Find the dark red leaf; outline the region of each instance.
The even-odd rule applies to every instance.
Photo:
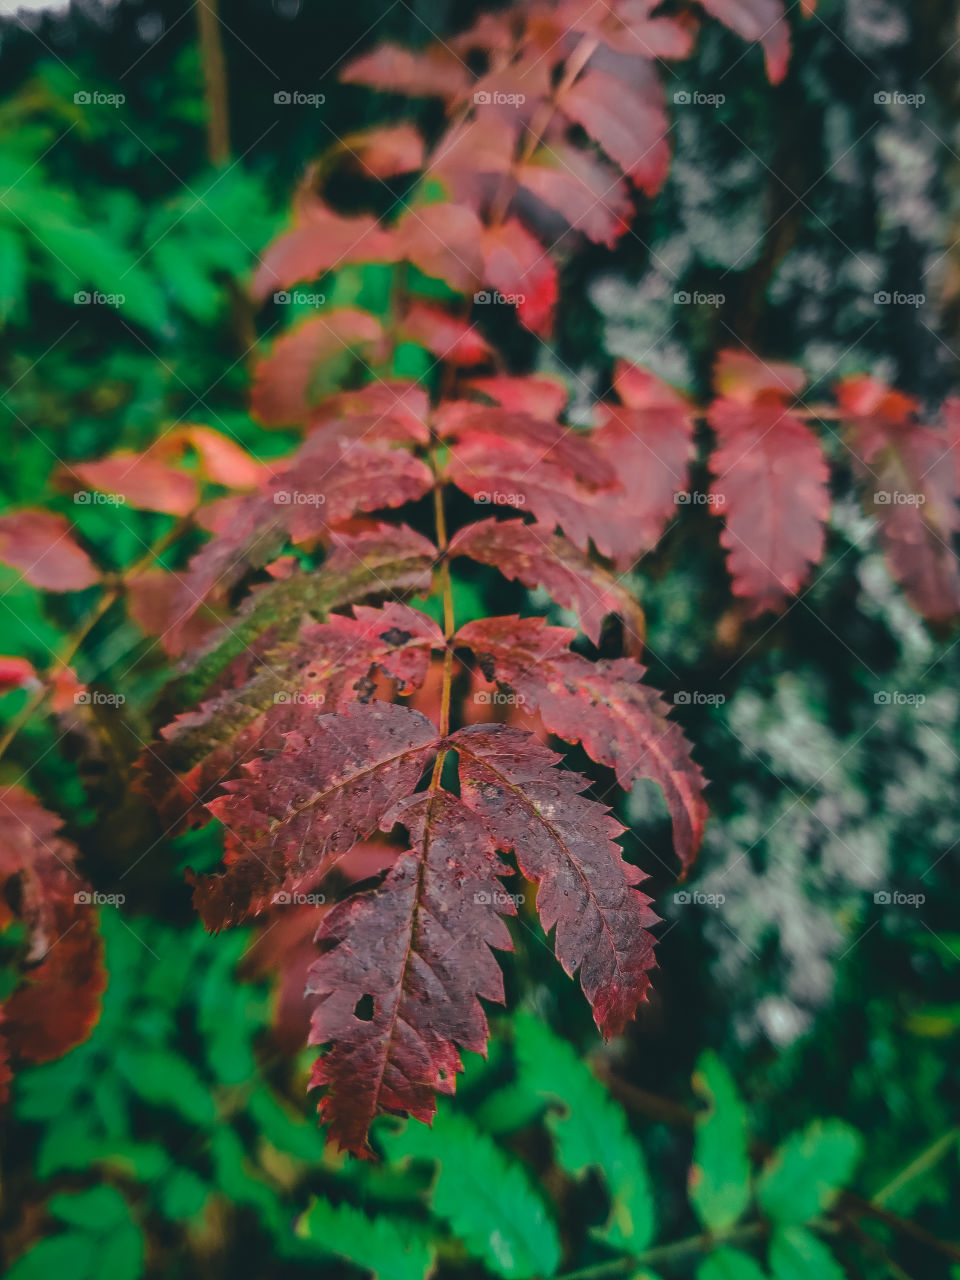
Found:
[[[570,742],[579,742],[594,761],[614,769],[620,786],[629,791],[640,778],[653,779],[662,789],[673,824],[675,849],[685,869],[691,864],[700,845],[707,814],[702,795],[705,780],[690,754],[690,747],[679,725],[667,718],[669,711],[657,692],[642,683],[644,668],[630,658],[591,662],[567,648],[575,633],[567,628],[548,626],[542,618],[510,618],[480,619],[461,628],[453,643],[471,648],[484,675],[505,685],[523,699],[528,707],[539,712],[547,729]]]
[[[472,83],[472,77],[465,64],[448,49],[439,44],[432,45],[420,52],[414,52],[403,47],[386,43],[349,63],[340,74],[340,79],[346,83],[363,84],[375,89],[417,97],[435,96],[453,98],[465,93]]]
[[[471,366],[485,362],[491,354],[490,347],[476,328],[438,306],[416,302],[408,310],[402,322],[402,330],[405,337],[423,346],[440,360],[446,360],[462,366]]]
[[[615,839],[624,829],[604,806],[581,796],[587,779],[555,767],[561,756],[539,745],[526,732],[501,725],[472,725],[455,733],[450,741],[460,755],[461,792],[464,802],[481,816],[502,850],[514,850],[522,875],[538,884],[537,909],[545,932],[555,927],[556,955],[569,976],[579,970],[582,988],[593,1009],[597,1025],[606,1038],[621,1032],[650,988],[647,971],[654,966],[653,939],[646,929],[657,921],[647,897],[632,887],[644,877],[640,871],[624,862]]]
[[[761,42],[764,52],[768,77],[772,84],[779,84],[785,76],[790,57],[791,45],[789,26],[785,17],[783,0],[699,0],[705,10],[745,40]]]
[[[628,229],[633,217],[633,206],[625,185],[608,165],[564,143],[555,143],[541,148],[518,170],[518,178],[524,188],[560,215],[575,230],[581,232],[591,240],[611,248]]]
[[[275,240],[264,253],[252,284],[253,297],[262,302],[275,292],[283,291],[300,282],[313,280],[329,271],[351,263],[392,262],[396,256],[392,234],[380,227],[374,217],[364,214],[340,216],[315,199],[301,202],[298,212],[298,225]]]
[[[351,705],[341,715],[319,715],[315,706],[300,704],[300,727],[287,733],[281,753],[248,764],[249,777],[224,784],[229,794],[211,802],[208,808],[225,825],[225,871],[220,875],[188,877],[195,887],[194,902],[209,929],[220,929],[263,911],[277,892],[301,892],[331,867],[363,836],[371,834],[395,802],[411,794],[438,744],[437,730],[423,715],[402,706],[376,701],[368,705]]]
[[[468,526],[455,535],[450,545],[450,555],[464,555],[495,567],[508,578],[521,580],[530,590],[542,586],[557,603],[576,612],[582,629],[595,642],[599,644],[604,618],[615,613],[623,619],[625,650],[636,656],[642,649],[645,626],[642,609],[626,588],[604,568],[592,562],[559,534],[543,535],[534,527],[519,522],[492,519]]]
[[[496,856],[493,839],[481,821],[459,800],[445,792],[431,791],[412,797],[383,816],[384,827],[400,821],[409,831],[411,848],[396,860],[378,891],[348,898],[325,917],[317,937],[323,953],[309,971],[307,993],[318,1000],[312,1017],[311,1043],[331,1046],[317,1061],[311,1084],[325,1088],[319,1107],[320,1120],[328,1123],[331,1141],[359,1156],[371,1155],[366,1133],[373,1118],[384,1111],[409,1113],[424,1122],[434,1115],[436,1092],[451,1093],[462,1065],[458,1048],[484,1053],[489,1028],[479,998],[504,1002],[503,979],[490,948],[512,949],[509,934],[499,915],[516,911],[496,877],[509,871]],[[356,1016],[364,999],[372,1005],[368,1019]]]

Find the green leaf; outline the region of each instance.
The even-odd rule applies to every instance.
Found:
[[[25,258],[22,238],[14,229],[3,225],[0,229],[0,325],[6,323],[24,291]]]
[[[81,1280],[100,1275],[98,1256],[100,1252],[97,1238],[77,1232],[69,1232],[42,1239],[21,1256],[6,1273],[6,1280],[51,1280],[51,1277],[69,1276],[71,1280]]]
[[[155,1105],[168,1107],[176,1111],[192,1124],[208,1125],[217,1119],[217,1109],[209,1089],[186,1059],[167,1050],[128,1050],[117,1054],[116,1065],[132,1090],[145,1100]]]
[[[811,1219],[828,1207],[840,1189],[847,1183],[860,1156],[863,1141],[856,1131],[840,1120],[817,1120],[801,1132],[795,1132],[779,1147],[761,1172],[757,1187],[758,1198],[765,1214],[783,1223],[801,1223]]]
[[[373,1219],[349,1205],[332,1206],[327,1201],[316,1199],[299,1219],[295,1227],[297,1235],[318,1245],[324,1252],[341,1257],[369,1271],[380,1280],[422,1280],[433,1268],[434,1254],[431,1245],[418,1234],[413,1225],[379,1214]]]
[[[110,1231],[120,1223],[129,1220],[129,1208],[123,1195],[114,1187],[105,1185],[81,1192],[56,1195],[49,1200],[48,1209],[51,1214],[67,1224],[94,1233]]]
[[[773,1280],[845,1280],[845,1272],[825,1244],[809,1232],[799,1227],[787,1227],[776,1231],[770,1246],[769,1263]]]
[[[190,1169],[176,1169],[162,1183],[159,1188],[159,1200],[162,1213],[168,1218],[179,1221],[195,1217],[202,1213],[212,1189]]]
[[[112,1280],[137,1280],[143,1274],[144,1252],[144,1243],[142,1233],[134,1223],[128,1222],[122,1227],[114,1231],[101,1242],[98,1263],[99,1274]]]
[[[739,1219],[750,1201],[750,1164],[748,1156],[747,1117],[745,1108],[730,1074],[715,1052],[707,1051],[699,1058],[693,1079],[694,1090],[709,1103],[708,1109],[697,1115],[693,1159],[689,1177],[689,1197],[701,1224],[714,1233],[725,1232]]]
[[[601,1171],[612,1200],[611,1216],[601,1235],[611,1246],[639,1253],[649,1245],[655,1232],[655,1208],[647,1168],[640,1145],[631,1135],[623,1110],[613,1102],[568,1042],[555,1035],[544,1022],[522,1013],[515,1020],[515,1043],[521,1083],[531,1092],[564,1106],[563,1112],[551,1111],[546,1122],[555,1139],[557,1159],[562,1168],[580,1177],[588,1168]]]
[[[481,1259],[494,1272],[511,1280],[537,1275],[553,1275],[560,1259],[560,1245],[555,1225],[524,1171],[465,1117],[441,1107],[431,1128],[411,1121],[401,1133],[382,1137],[391,1159],[408,1157],[439,1162],[432,1198],[434,1212],[444,1218],[473,1255]]]
[[[766,1280],[765,1272],[751,1256],[739,1250],[723,1246],[707,1257],[699,1266],[696,1275],[696,1280]]]

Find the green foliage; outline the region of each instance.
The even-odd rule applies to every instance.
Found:
[[[641,1147],[630,1133],[623,1110],[614,1103],[571,1046],[554,1034],[546,1023],[529,1015],[519,1014],[513,1023],[520,1084],[526,1093],[546,1099],[551,1105],[545,1121],[556,1142],[556,1159],[562,1168],[579,1177],[592,1168],[602,1174],[611,1199],[611,1212],[606,1226],[595,1233],[613,1247],[640,1254],[654,1236],[654,1205],[649,1176]]]
[[[297,1236],[314,1243],[321,1252],[341,1257],[372,1273],[381,1280],[423,1280],[433,1267],[434,1252],[428,1241],[405,1225],[381,1213],[372,1219],[348,1205],[333,1206],[323,1201],[315,1201],[299,1219],[296,1225]]]
[[[473,1256],[480,1258],[490,1270],[511,1280],[555,1273],[560,1259],[560,1243],[553,1221],[527,1175],[465,1117],[442,1105],[430,1129],[410,1122],[400,1134],[381,1138],[391,1160],[410,1158],[435,1162],[438,1168],[430,1199],[433,1211],[448,1223]]]
[[[750,1201],[747,1114],[732,1077],[715,1053],[707,1052],[699,1059],[694,1076],[694,1087],[708,1104],[708,1109],[698,1115],[689,1192],[692,1205],[705,1228],[716,1233],[727,1231],[740,1217]]]
[[[862,1138],[848,1125],[836,1120],[814,1121],[801,1133],[794,1133],[780,1146],[763,1168],[757,1184],[757,1198],[762,1209],[772,1218],[786,1224],[806,1222],[830,1206],[840,1189],[847,1185],[862,1152]]]

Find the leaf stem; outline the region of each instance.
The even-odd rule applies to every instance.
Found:
[[[703,1233],[668,1244],[652,1248],[638,1254],[632,1254],[570,1272],[562,1273],[557,1280],[595,1280],[643,1265],[656,1265],[681,1260],[691,1254],[707,1253],[722,1244],[749,1241],[767,1233],[767,1223],[757,1221],[719,1234]]]

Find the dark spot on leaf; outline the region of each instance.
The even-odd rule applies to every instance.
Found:
[[[354,1015],[359,1021],[369,1022],[373,1020],[374,1014],[374,1001],[372,995],[368,994],[364,994],[357,1002],[354,1011]]]
[[[380,633],[380,638],[388,644],[392,646],[397,647],[407,644],[413,638],[413,634],[395,627]]]

